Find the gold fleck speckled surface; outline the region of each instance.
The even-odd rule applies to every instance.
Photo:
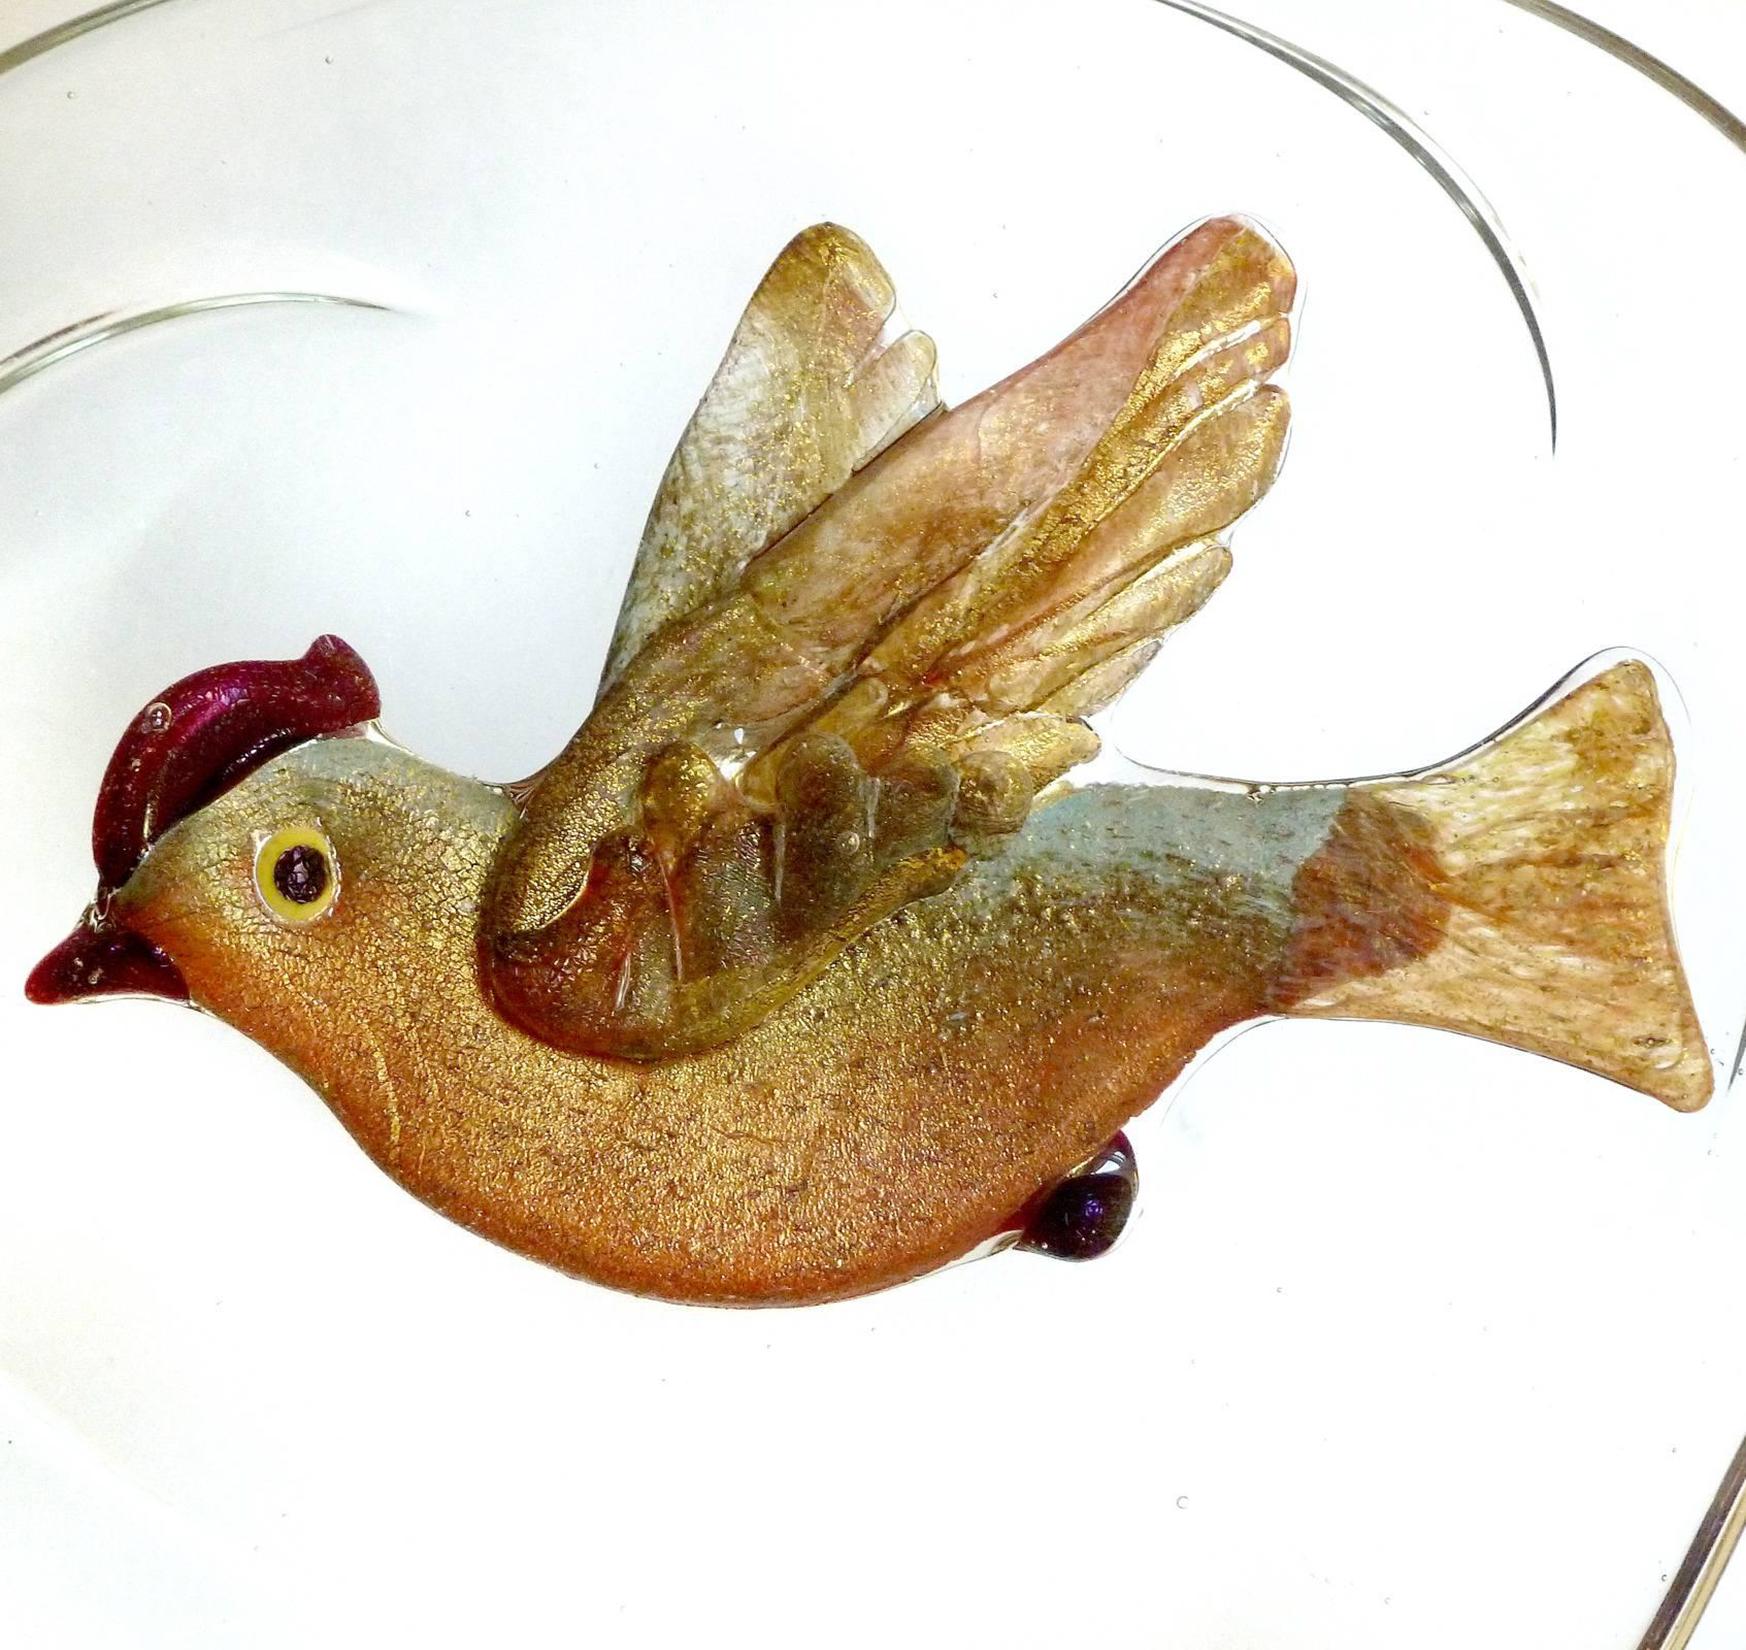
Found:
[[[565,1055],[512,1028],[489,1009],[472,969],[477,895],[511,810],[493,791],[435,771],[382,744],[327,740],[272,765],[161,840],[125,894],[125,918],[175,955],[199,1003],[246,1030],[309,1078],[371,1155],[413,1192],[464,1224],[561,1267],[622,1287],[693,1300],[809,1300],[866,1290],[927,1270],[965,1251],[1150,1101],[1210,1034],[1255,1012],[1289,921],[1275,886],[1234,902],[1222,880],[1059,860],[1060,845],[891,918],[771,1018],[719,1051],[655,1065]],[[318,820],[336,845],[346,889],[329,919],[293,933],[278,927],[250,891],[244,846],[264,822]]]
[[[558,760],[527,784],[502,790],[435,770],[366,729],[289,749],[157,836],[93,933],[261,1043],[309,1079],[369,1153],[409,1190],[462,1223],[552,1265],[626,1288],[692,1301],[799,1303],[879,1288],[963,1255],[1102,1145],[1220,1031],[1265,1012],[1393,1018],[1469,1031],[1572,1061],[1689,1110],[1708,1097],[1711,1068],[1673,947],[1662,880],[1673,760],[1648,669],[1628,662],[1584,683],[1481,751],[1439,770],[1348,786],[1056,785],[1098,742],[1078,716],[1109,701],[1229,571],[1225,531],[1271,484],[1284,446],[1287,401],[1266,379],[1288,352],[1295,277],[1281,250],[1250,224],[1226,217],[1197,226],[1058,349],[952,412],[933,413],[932,348],[914,334],[886,342],[891,284],[863,245],[829,225],[797,237],[765,278],[668,473],[633,578],[601,701]],[[272,843],[316,845],[329,875],[323,901],[274,897]]]
[[[1579,688],[1470,760],[1403,781],[1245,791],[1174,785],[1090,787],[1049,801],[994,858],[873,928],[805,988],[733,1042],[696,1056],[646,1063],[567,1054],[528,1036],[494,1013],[475,972],[480,893],[514,812],[500,791],[444,773],[375,738],[320,739],[283,756],[163,836],[116,899],[116,916],[171,953],[197,1000],[306,1075],[370,1154],[411,1191],[463,1224],[558,1267],[616,1286],[687,1300],[753,1303],[820,1300],[888,1285],[964,1254],[1150,1102],[1212,1035],[1261,1012],[1346,1013],[1442,1023],[1572,1060],[1687,1108],[1708,1094],[1708,1062],[1670,939],[1662,883],[1671,765],[1648,671],[1628,663]],[[275,918],[256,890],[253,853],[263,831],[319,830],[334,847],[343,893],[321,920],[291,928]],[[1481,911],[1495,938],[1488,949],[1469,943]]]
[[[1222,535],[1272,484],[1284,446],[1288,403],[1268,378],[1288,354],[1295,272],[1278,245],[1243,220],[1220,217],[1190,230],[1069,340],[981,395],[912,429],[850,478],[842,463],[840,383],[890,290],[863,247],[852,256],[840,230],[818,229],[789,246],[760,287],[664,483],[656,533],[638,558],[624,622],[643,640],[564,752],[528,786],[487,885],[483,967],[501,1010],[539,1039],[579,1053],[657,1058],[694,1052],[740,1034],[826,969],[842,948],[909,901],[938,891],[970,851],[990,851],[990,818],[961,819],[956,794],[1002,764],[1012,793],[1040,791],[1098,748],[1076,714],[1111,697],[1156,641],[1212,595],[1231,563]],[[733,769],[685,840],[648,838],[651,780],[679,747]],[[741,519],[816,488],[821,440],[832,446],[833,495],[771,544]],[[746,940],[732,966],[698,971],[698,911],[717,911]],[[683,595],[671,581],[674,565],[693,570]],[[861,297],[845,304],[844,269]]]

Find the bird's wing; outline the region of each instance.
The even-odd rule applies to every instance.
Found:
[[[897,328],[895,286],[861,239],[838,225],[821,224],[801,232],[784,248],[755,290],[705,396],[679,441],[657,493],[623,600],[602,681],[603,692],[660,627],[722,593],[749,560],[792,528],[878,453],[938,406],[933,342],[924,334]]]
[[[909,900],[945,887],[970,853],[991,854],[1024,820],[1036,792],[1098,748],[1081,717],[1119,694],[1171,626],[1194,613],[1230,565],[1221,535],[1270,485],[1285,443],[1286,400],[1268,380],[1287,352],[1294,274],[1282,251],[1250,223],[1216,218],[1187,233],[1063,345],[980,396],[911,430],[696,605],[661,625],[624,666],[570,745],[523,796],[523,818],[501,856],[485,916],[487,973],[503,1011],[546,1040],[587,1052],[659,1057],[722,1041],[794,993],[871,925]]]

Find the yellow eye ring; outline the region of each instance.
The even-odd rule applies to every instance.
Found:
[[[339,890],[339,866],[331,842],[323,832],[311,825],[283,829],[263,839],[257,849],[254,864],[256,890],[272,916],[289,925],[307,926],[332,910]]]

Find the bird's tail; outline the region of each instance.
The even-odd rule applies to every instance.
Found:
[[[1298,873],[1293,892],[1297,918],[1278,1008],[1294,1015],[1394,1020],[1460,1031],[1552,1056],[1627,1084],[1684,1111],[1700,1108],[1712,1092],[1713,1068],[1674,946],[1664,879],[1675,760],[1650,669],[1628,660],[1545,702],[1497,739],[1436,769],[1352,785],[1324,846]]]

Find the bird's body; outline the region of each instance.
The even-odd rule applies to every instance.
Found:
[[[381,834],[352,832],[343,900],[364,952],[343,932],[290,938],[271,973],[239,965],[231,935],[258,936],[245,875],[193,878],[174,832],[160,844],[151,875],[118,913],[176,959],[195,1001],[256,1036],[313,1083],[368,1152],[404,1185],[462,1223],[561,1267],[630,1289],[703,1300],[809,1299],[868,1289],[936,1266],[992,1236],[1034,1191],[1068,1171],[1160,1092],[1206,1039],[1262,1007],[1290,929],[1290,873],[1330,811],[1321,799],[1302,822],[1223,794],[1098,787],[1044,808],[1003,866],[975,869],[951,890],[884,923],[785,1007],[720,1049],[655,1065],[571,1055],[534,1039],[493,1012],[471,969],[478,898],[514,811],[499,792],[437,771],[375,740],[324,740],[270,766],[219,801],[248,838],[252,819],[297,816],[314,801],[326,818],[351,818],[390,782],[398,816]],[[176,898],[176,886],[226,889],[231,910]],[[1165,824],[1197,826],[1203,841],[1172,841]],[[1242,829],[1244,872],[1231,860],[1232,826]]]
[[[890,294],[866,250],[836,230],[803,235],[768,276],[663,486],[597,709],[560,758],[527,785],[496,787],[436,770],[380,736],[369,673],[331,637],[298,662],[220,667],[177,684],[144,710],[112,760],[97,812],[98,902],[31,980],[43,1001],[132,989],[191,997],[301,1072],[382,1168],[445,1215],[545,1262],[614,1286],[695,1302],[805,1302],[878,1289],[971,1252],[1095,1152],[1220,1032],[1264,1014],[1332,1014],[1405,1020],[1491,1036],[1580,1064],[1689,1109],[1708,1096],[1710,1066],[1672,946],[1662,882],[1673,760],[1648,669],[1624,662],[1572,685],[1502,737],[1439,769],[1349,785],[1245,786],[1141,774],[1070,789],[1060,776],[1097,750],[1081,716],[1108,702],[1221,580],[1231,560],[1218,534],[1266,488],[1283,445],[1284,401],[1263,379],[1285,350],[1291,271],[1271,242],[1233,219],[1196,229],[1065,346],[952,414],[933,410],[931,345],[883,340]]]
[[[318,739],[274,760],[158,841],[113,914],[175,960],[195,1001],[250,1033],[313,1084],[372,1157],[415,1194],[467,1226],[564,1269],[624,1288],[694,1301],[805,1301],[868,1290],[938,1266],[994,1236],[1038,1189],[1058,1180],[1154,1099],[1213,1036],[1264,1013],[1316,1010],[1320,998],[1410,969],[1448,945],[1452,886],[1411,859],[1430,827],[1413,802],[1468,792],[1473,816],[1498,782],[1486,758],[1396,783],[1260,788],[1165,782],[1087,786],[1043,805],[999,858],[974,865],[948,890],[876,925],[816,980],[747,1032],[714,1050],[654,1063],[573,1055],[530,1036],[493,1010],[473,967],[480,901],[517,812],[503,791],[435,769],[377,737]],[[1653,834],[1666,779],[1653,695],[1644,667],[1622,665],[1548,710],[1558,750],[1577,737],[1638,754],[1592,775],[1601,809],[1637,798],[1613,857]],[[306,933],[278,930],[254,897],[253,844],[318,819],[335,845],[346,883],[335,919]],[[1708,1075],[1685,1033],[1670,1058],[1634,1049],[1630,1022],[1605,1035],[1564,1027],[1559,1051],[1689,1104]],[[1463,1027],[1523,1038],[1534,1009],[1510,988],[1507,939],[1479,971],[1507,1023]],[[1652,957],[1578,956],[1574,934],[1562,965],[1588,968],[1620,1007],[1626,972]],[[1538,810],[1545,793],[1510,763],[1513,810]],[[1543,834],[1515,846],[1508,867],[1552,845]],[[1546,719],[1515,736],[1545,743]],[[229,861],[210,858],[212,842],[233,844]]]

